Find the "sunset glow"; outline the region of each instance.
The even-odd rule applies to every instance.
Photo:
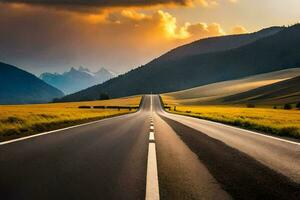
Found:
[[[62,71],[73,66],[84,65],[96,70],[101,66],[105,66],[117,72],[121,73],[145,63],[174,47],[203,38],[232,34],[238,34],[256,31],[266,26],[294,24],[300,20],[300,15],[295,9],[300,6],[300,2],[296,0],[289,0],[284,2],[277,0],[273,1],[269,0],[264,1],[252,0],[173,0],[133,1],[129,2],[120,0],[105,4],[100,0],[95,3],[87,3],[71,4],[66,1],[51,1],[45,0],[38,4],[31,0],[0,0],[0,22],[4,25],[0,26],[1,60],[22,66],[38,74],[45,69],[52,71]],[[272,14],[264,15],[263,13],[273,10]],[[9,48],[14,45],[14,49]]]

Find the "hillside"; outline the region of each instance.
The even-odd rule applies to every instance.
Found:
[[[279,104],[292,103],[296,103],[300,101],[300,76],[297,76],[297,77],[279,82],[261,87],[245,92],[234,95],[229,96],[222,98],[223,103],[237,104],[242,103],[265,104]]]
[[[55,73],[44,73],[40,75],[40,79],[41,79],[47,83],[61,90],[66,94],[68,94],[73,93],[92,86],[98,84],[102,83],[116,76],[114,73],[102,67],[99,71],[95,72],[91,72],[88,68],[79,67],[79,69],[71,68],[70,71],[64,72],[63,74]]]
[[[291,68],[296,66],[300,66],[300,25],[297,24],[267,37],[264,37],[246,45],[225,51],[215,52],[184,57],[179,59],[166,61],[157,59],[144,66],[138,68],[116,78],[101,84],[62,98],[61,101],[91,100],[97,98],[101,92],[105,92],[113,97],[117,97],[147,93],[162,93],[176,91],[217,82],[241,78],[252,75]]]
[[[164,98],[169,98],[169,102],[173,99],[179,104],[189,105],[198,104],[218,104],[223,103],[223,98],[228,97],[226,96],[238,94],[235,98],[239,99],[239,94],[254,89],[282,81],[296,77],[300,75],[300,68],[293,68],[291,69],[282,70],[278,71],[246,77],[241,79],[225,81],[206,85],[185,90],[176,92],[163,94]]]
[[[183,58],[189,56],[217,52],[229,50],[249,44],[259,39],[275,34],[284,29],[284,27],[270,27],[272,28],[267,28],[257,32],[253,33],[236,35],[232,35],[220,37],[216,37],[208,38],[196,41],[189,44],[184,45],[174,49],[159,57],[159,61],[175,60]]]
[[[3,63],[0,62],[0,104],[16,104],[35,103],[39,103],[52,101],[55,98],[59,98],[64,95],[61,91],[47,84],[35,76],[14,66]]]

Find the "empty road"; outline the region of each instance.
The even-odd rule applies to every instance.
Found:
[[[212,122],[168,113],[163,110],[158,96],[146,95],[141,105],[140,110],[135,113],[102,120],[96,122],[27,139],[0,144],[0,199],[10,200],[85,199],[93,200],[100,199],[127,199],[131,200],[144,199],[214,199],[218,200],[227,199],[300,199],[300,144]]]

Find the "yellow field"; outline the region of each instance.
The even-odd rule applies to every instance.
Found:
[[[24,136],[37,133],[39,132],[51,130],[81,123],[127,113],[136,111],[133,108],[130,112],[128,109],[121,109],[120,111],[116,109],[79,109],[78,106],[138,106],[142,97],[139,96],[126,98],[99,101],[64,103],[42,104],[24,105],[0,106],[0,141],[4,141],[10,139]]]
[[[300,110],[288,110],[268,108],[249,108],[238,106],[189,106],[174,104],[176,100],[172,100],[167,98],[163,101],[171,106],[171,112],[214,121],[228,124],[250,129],[283,136],[289,136],[291,137],[300,138]],[[175,106],[176,105],[176,110],[174,110]]]

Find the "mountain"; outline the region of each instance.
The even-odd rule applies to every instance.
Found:
[[[273,84],[279,82],[287,80],[295,77],[300,76],[300,68],[291,68],[293,69],[288,69],[272,72],[251,76],[239,79],[219,82],[193,88],[185,90],[164,94],[162,95],[166,98],[176,99],[176,103],[187,105],[200,104],[223,104],[225,100],[229,96],[233,98],[237,95],[237,99],[235,101],[239,98],[239,94],[256,89],[257,88]],[[234,100],[229,99],[228,104]]]
[[[43,103],[52,101],[55,98],[61,98],[64,94],[59,90],[49,85],[38,78],[32,74],[29,73],[14,66],[0,62],[0,104],[12,104]]]
[[[300,100],[300,76],[296,77],[268,85],[261,87],[245,92],[225,97],[222,99],[223,103],[228,103],[232,104],[233,103],[238,104],[242,103],[265,104],[271,104],[275,105],[277,104],[294,103],[298,103]]]
[[[245,98],[241,98],[241,94],[248,94],[247,91],[251,91],[261,87],[271,85],[283,81],[288,80],[295,77],[300,76],[300,68],[294,68],[272,72],[256,75],[239,79],[220,82],[206,85],[185,90],[169,93],[163,94],[164,98],[175,99],[177,103],[186,105],[211,104],[218,104],[238,102],[239,99],[247,99]]]
[[[65,97],[60,100],[62,101],[87,100],[96,99],[102,91],[113,97],[117,97],[147,93],[163,93],[181,90],[217,82],[236,79],[252,75],[291,68],[296,66],[300,66],[300,25],[298,24],[272,33],[268,36],[261,37],[248,44],[223,51],[216,51],[216,49],[209,53],[203,53],[195,55],[190,55],[175,59],[168,60],[158,58],[145,65],[104,83]],[[223,36],[226,37],[241,37],[239,36]],[[199,43],[207,40],[200,40]]]
[[[179,47],[174,49],[159,57],[159,61],[177,60],[189,56],[217,52],[224,51],[240,47],[251,43],[259,39],[273,35],[284,29],[284,27],[278,27],[270,27],[254,33],[236,35],[232,35],[220,37],[213,37],[200,40]]]
[[[102,68],[98,71],[95,73],[91,72],[88,68],[79,67],[79,69],[71,68],[70,71],[66,72],[62,74],[54,73],[55,74],[49,73],[44,73],[40,75],[40,79],[41,79],[47,83],[61,90],[66,94],[68,94],[76,92],[94,85],[102,83],[116,76],[116,74],[104,68]]]

